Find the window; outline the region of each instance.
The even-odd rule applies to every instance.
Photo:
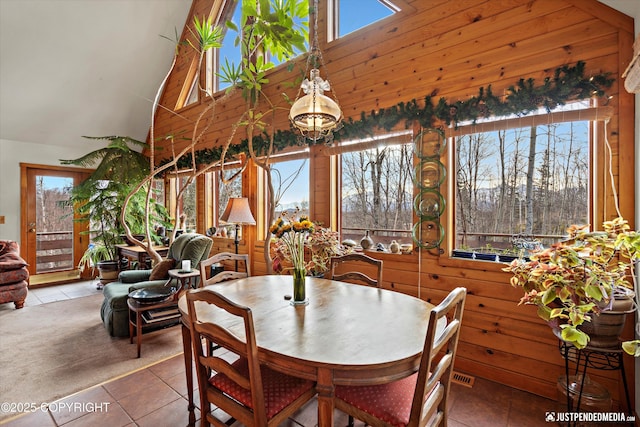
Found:
[[[343,239],[352,239],[358,243],[368,230],[376,244],[381,243],[387,248],[392,239],[402,243],[412,243],[411,232],[413,224],[413,209],[414,187],[412,178],[414,153],[413,143],[382,143],[379,138],[377,144],[372,144],[360,150],[344,152],[341,156],[341,230]],[[399,136],[405,141],[410,138],[410,134],[404,133]],[[348,142],[343,147],[344,151],[350,149]],[[353,150],[361,144],[354,144]],[[398,135],[392,138],[397,141]]]
[[[223,90],[231,86],[232,82],[225,78],[229,73],[225,70],[238,69],[242,62],[241,47],[237,40],[238,34],[234,31],[228,29],[224,23],[226,20],[232,22],[234,26],[240,30],[242,27],[242,8],[238,7],[243,2],[235,2],[227,1],[228,8],[223,14],[224,17],[221,21],[219,25],[223,25],[225,33],[222,45],[219,49],[211,49],[206,52],[207,81],[206,82],[207,92],[212,93]],[[308,7],[303,7],[296,11],[299,16],[290,16],[289,11],[286,12],[286,16],[292,17],[295,27],[308,34]],[[267,60],[271,62],[274,66],[283,63],[291,58],[278,57],[277,55],[271,55],[267,51]],[[294,56],[301,54],[302,52],[295,51]],[[279,2],[278,4],[282,6],[286,6],[286,4]]]
[[[184,104],[185,108],[187,106],[198,102],[199,96],[198,91],[199,93],[198,85],[199,75],[196,73],[193,80],[192,84]]]
[[[333,29],[330,28],[328,33],[333,35],[330,41],[339,38],[356,31],[387,17],[392,15],[401,9],[391,1],[387,0],[333,0],[333,5],[329,1],[329,14],[331,18],[329,22],[333,22]]]
[[[272,181],[277,203],[275,211],[276,217],[284,211],[292,213],[299,209],[299,215],[310,215],[309,208],[309,163],[307,159],[288,160],[274,163],[271,171]]]
[[[592,122],[579,118],[579,111],[575,121],[564,121],[562,113],[527,118],[528,124],[518,124],[520,119],[511,120],[511,126],[504,126],[505,122],[495,122],[491,131],[489,123],[482,132],[468,132],[455,138],[455,227],[454,256],[499,260],[496,255],[519,255],[522,250],[548,245],[563,238],[569,224],[590,224],[590,159]]]
[[[236,34],[228,29],[222,20],[219,25],[224,25],[225,34],[220,48],[216,49],[211,49],[206,52],[207,74],[207,85],[208,93],[213,93],[227,88],[231,86],[231,82],[222,79],[218,76],[223,68],[233,66],[238,67],[241,62],[241,55],[240,46],[235,44]],[[241,7],[237,7],[240,2],[231,2],[230,8],[227,12],[228,20],[232,22],[237,28],[241,28]]]
[[[196,183],[194,178],[187,186],[188,175],[181,175],[183,176],[173,177],[168,179],[167,191],[169,195],[167,201],[169,214],[174,220],[176,213],[176,204],[178,204],[178,215],[184,215],[184,220],[178,222],[178,229],[191,230],[195,230],[197,218],[196,197]],[[186,187],[181,196],[179,201],[176,199],[181,189],[186,185]]]
[[[219,218],[223,213],[227,205],[230,198],[242,197],[242,175],[238,174],[241,168],[225,168],[224,175],[225,180],[222,179],[223,172],[219,171],[215,173],[217,178],[217,189],[218,210],[217,217]],[[231,181],[227,181],[235,176],[238,175]]]
[[[197,62],[194,58],[187,73],[186,74],[184,83],[175,105],[175,109],[181,109],[199,102],[199,98],[200,87],[199,82],[199,74],[197,68]]]

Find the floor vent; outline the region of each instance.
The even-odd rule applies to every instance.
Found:
[[[471,388],[473,386],[475,379],[476,378],[466,374],[465,374],[454,371],[453,373],[452,382],[458,384]]]

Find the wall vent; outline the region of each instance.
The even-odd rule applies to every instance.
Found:
[[[473,386],[475,379],[475,377],[465,374],[454,371],[453,374],[452,378],[452,382],[458,384],[471,388]]]

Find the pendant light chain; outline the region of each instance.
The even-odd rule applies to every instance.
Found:
[[[309,67],[309,63],[312,56],[319,59],[319,64],[313,64],[316,65],[321,65],[318,67],[313,67],[318,69],[322,68],[324,71],[326,76],[325,81],[331,85],[328,70],[325,64],[322,52],[319,47],[318,30],[319,0],[314,0],[314,14],[313,37],[313,41],[312,50],[307,62],[307,68],[306,72],[308,73]],[[334,100],[339,106],[339,101],[335,92],[332,88],[331,91]],[[315,91],[314,96],[315,98]]]

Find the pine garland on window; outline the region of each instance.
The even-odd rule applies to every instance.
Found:
[[[515,84],[509,87],[506,96],[495,96],[490,86],[480,88],[478,95],[463,101],[448,102],[443,96],[435,103],[432,95],[425,96],[421,106],[416,99],[406,102],[401,102],[394,106],[369,113],[362,112],[359,120],[346,119],[343,128],[334,133],[334,141],[356,139],[374,135],[376,129],[391,130],[403,121],[407,129],[417,122],[423,127],[433,127],[437,122],[448,125],[471,121],[475,123],[478,119],[494,116],[525,115],[542,107],[550,111],[571,101],[604,96],[604,90],[611,87],[614,80],[609,73],[602,73],[589,77],[584,76],[585,63],[580,61],[574,66],[565,65],[556,69],[553,76],[545,78],[541,85],[537,85],[533,78],[521,79]],[[288,147],[304,145],[308,143],[290,130],[277,130],[275,136],[274,150],[278,152]],[[222,148],[207,148],[196,152],[196,164],[210,164],[220,160]],[[269,134],[255,135],[253,141],[255,151],[260,154],[265,154],[269,146]],[[248,141],[244,140],[239,144],[230,146],[227,152],[227,157],[233,157],[238,154],[248,151]],[[191,167],[191,156],[184,156],[180,160],[178,167]]]

